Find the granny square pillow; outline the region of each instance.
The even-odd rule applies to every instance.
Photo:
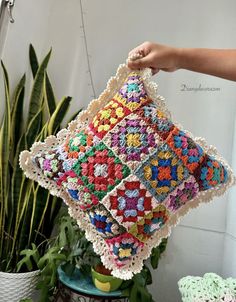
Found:
[[[116,76],[110,79],[103,93],[89,104],[66,129],[62,129],[56,136],[48,136],[44,142],[35,142],[29,151],[25,150],[20,155],[20,165],[27,176],[49,190],[51,194],[61,197],[69,208],[70,215],[76,219],[80,227],[85,230],[87,239],[92,242],[95,252],[100,255],[105,266],[111,270],[113,275],[123,279],[130,279],[136,273],[141,271],[144,260],[150,256],[151,250],[170,234],[171,230],[189,210],[198,206],[202,202],[208,202],[215,196],[221,196],[235,181],[235,177],[228,163],[218,153],[215,147],[208,145],[202,137],[195,138],[179,124],[173,121],[162,97],[157,94],[157,85],[151,81],[151,69],[132,71],[123,63],[118,69]]]

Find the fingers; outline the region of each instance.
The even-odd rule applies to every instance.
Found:
[[[128,57],[132,56],[133,55],[138,53],[139,54],[143,56],[143,57],[148,55],[149,54],[151,50],[152,44],[151,42],[145,42],[140,45],[136,47],[129,52]]]
[[[148,42],[144,42],[144,43],[135,48],[129,52],[127,63],[127,64],[130,69],[134,69],[151,68],[153,74],[155,74],[160,70],[155,66],[154,65],[154,53],[153,51],[154,43]]]
[[[128,64],[127,62],[129,68],[132,69],[140,69],[142,68],[151,67],[150,65],[150,61],[149,56],[144,57],[139,59],[133,60],[128,60]]]
[[[155,43],[145,42],[129,52],[129,59],[127,60],[127,64],[130,69],[136,69],[151,68],[154,75],[161,70],[168,72],[171,72],[176,70],[178,66],[178,53],[177,48]]]
[[[139,47],[134,49],[130,52],[129,51],[128,58],[132,58],[137,56],[140,57],[144,57],[148,54],[145,54],[145,53],[144,49],[143,49]]]
[[[130,69],[140,69],[144,68],[148,67],[146,68],[151,68],[152,72],[152,76],[153,75],[157,74],[160,70],[159,68],[153,67],[150,66],[151,62],[148,58],[141,58],[143,59],[138,59],[134,61],[131,60],[130,62],[128,59],[127,64]]]

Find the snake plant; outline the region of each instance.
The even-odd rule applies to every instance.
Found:
[[[26,77],[24,73],[13,93],[10,92],[9,80],[7,70],[2,61],[1,63],[3,74],[5,93],[5,106],[1,105],[2,108],[5,107],[3,118],[0,127],[0,271],[7,272],[16,272],[16,265],[20,259],[20,252],[29,247],[34,243],[38,248],[40,255],[42,256],[46,247],[45,242],[51,235],[53,228],[55,218],[61,208],[62,202],[59,198],[50,195],[48,191],[41,187],[35,182],[25,177],[19,165],[19,155],[22,150],[30,148],[34,141],[43,140],[48,134],[54,134],[60,129],[60,125],[63,121],[71,101],[71,97],[63,97],[58,103],[55,97],[47,72],[47,67],[51,54],[51,49],[39,65],[34,48],[30,44],[29,51],[29,57],[33,80],[30,98],[27,102],[28,105],[27,114],[25,114],[25,93]]]

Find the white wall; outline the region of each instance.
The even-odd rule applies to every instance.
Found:
[[[236,277],[236,206],[235,202],[236,198],[236,188],[235,186],[230,190],[229,195],[227,213],[226,229],[224,249],[224,256],[222,264],[222,275],[224,276],[228,276],[232,275],[232,276]],[[234,129],[234,133],[232,153],[233,154],[232,161],[232,166],[235,172],[236,170],[236,120],[235,118]]]
[[[117,1],[105,0],[95,1],[82,1],[84,13],[83,14],[92,74],[96,96],[104,89],[106,82],[115,72],[118,65],[125,61],[129,50],[146,40],[182,47],[236,48],[236,43],[236,4],[234,0],[222,1],[218,0],[200,1],[186,0],[177,1],[143,0],[123,0]],[[58,97],[71,94],[74,98],[69,115],[82,106],[86,106],[93,95],[88,70],[82,27],[79,0],[66,1],[62,0],[25,0],[16,2],[14,13],[16,22],[10,25],[3,54],[3,59],[8,68],[13,86],[25,70],[29,73],[28,57],[28,45],[32,41],[41,59],[52,45],[53,52],[49,67],[49,72]],[[170,238],[167,250],[154,277],[152,292],[157,301],[172,302],[180,301],[176,282],[185,275],[202,275],[206,272],[215,272],[225,277],[230,276],[236,277],[236,227],[235,223],[236,213],[235,198],[236,192],[231,191],[229,204],[228,195],[218,198],[208,205],[202,205],[184,218],[179,226],[175,228]],[[236,86],[234,82],[192,72],[181,70],[174,73],[160,73],[153,78],[159,83],[159,93],[165,96],[167,103],[173,114],[174,119],[179,121],[197,136],[204,136],[210,144],[214,144],[231,164],[236,106],[235,98]],[[181,91],[182,83],[192,87],[220,87],[218,92],[193,92]]]

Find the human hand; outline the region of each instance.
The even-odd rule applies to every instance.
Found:
[[[127,65],[131,69],[140,69],[148,67],[152,69],[152,73],[155,74],[160,70],[171,72],[176,70],[180,68],[179,66],[180,50],[179,48],[171,47],[164,45],[154,43],[150,42],[144,42],[144,43],[135,48],[129,52]],[[132,60],[132,57],[138,56],[137,55],[141,57],[138,59]]]

